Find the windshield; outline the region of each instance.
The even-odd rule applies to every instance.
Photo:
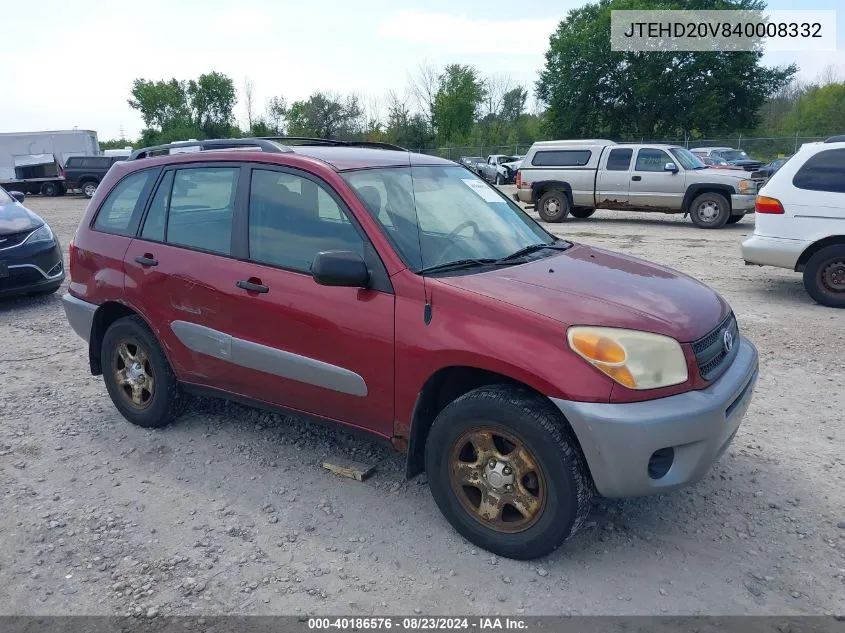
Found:
[[[8,193],[0,186],[0,205],[12,204],[14,201]]]
[[[736,160],[748,160],[751,158],[742,150],[728,150],[720,152],[720,155],[725,159],[729,161]]]
[[[521,160],[522,157],[518,156],[503,156],[500,160],[501,163],[506,163],[515,162]]]
[[[499,259],[531,245],[552,243],[556,240],[516,205],[475,175],[462,168],[454,166],[416,166],[410,167],[357,170],[342,174],[372,215],[377,220],[396,249],[411,269],[417,272],[424,268],[470,259]]]
[[[669,149],[673,156],[681,165],[686,170],[707,168],[706,166],[701,160],[701,159],[685,148],[677,147]]]

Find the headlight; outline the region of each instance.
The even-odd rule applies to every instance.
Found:
[[[624,329],[600,327],[574,326],[568,330],[568,341],[572,350],[591,364],[617,382],[631,389],[651,389],[683,383],[688,379],[687,363],[680,345],[674,338],[656,334]]]
[[[752,193],[756,193],[756,188],[755,183],[751,180],[741,180],[738,184],[738,191],[745,194]]]
[[[54,242],[54,236],[51,230],[47,224],[44,224],[28,236],[24,243],[32,244],[42,242]]]

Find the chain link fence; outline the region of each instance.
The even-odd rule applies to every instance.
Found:
[[[736,136],[707,139],[692,139],[688,137],[655,139],[631,137],[621,139],[617,142],[667,144],[678,145],[691,149],[699,147],[727,147],[745,150],[752,158],[766,161],[793,154],[803,143],[823,141],[826,137],[812,136],[781,136],[755,137],[736,135]],[[461,157],[479,156],[483,158],[493,154],[521,156],[526,153],[532,144],[517,144],[513,145],[484,145],[453,147],[421,148],[408,148],[412,151],[457,161]]]

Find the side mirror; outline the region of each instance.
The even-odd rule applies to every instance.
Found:
[[[365,288],[369,286],[370,277],[368,267],[360,255],[351,251],[325,251],[317,254],[313,261],[311,269],[312,275],[316,283],[327,286],[356,287]]]
[[[678,168],[676,164],[672,162],[667,162],[664,166],[664,171],[672,172],[674,173],[678,172]]]
[[[22,192],[13,190],[8,192],[11,197],[19,203],[22,205],[25,199],[25,194]]]

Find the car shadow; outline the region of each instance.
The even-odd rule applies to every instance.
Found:
[[[0,314],[17,310],[24,310],[35,309],[46,305],[53,304],[59,306],[61,302],[62,286],[53,293],[39,293],[16,296],[0,297]]]

